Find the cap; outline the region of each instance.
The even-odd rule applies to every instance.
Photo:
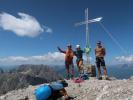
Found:
[[[97,44],[101,44],[101,41],[98,41]]]
[[[80,47],[79,43],[77,46],[76,44],[76,48],[80,48]]]
[[[67,47],[71,47],[73,45],[69,44],[68,43]]]

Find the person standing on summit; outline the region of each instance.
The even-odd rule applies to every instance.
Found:
[[[101,72],[101,68],[100,68],[101,66],[104,70],[104,75],[106,80],[107,78],[107,71],[105,63],[104,57],[106,54],[105,48],[102,46],[101,41],[98,41],[95,49],[96,63],[98,70],[98,79],[102,79]]]
[[[79,74],[81,74],[83,69],[82,70],[83,60],[83,53],[86,53],[82,50],[81,49],[81,48],[79,44],[77,45],[76,46],[76,51],[74,51],[75,56],[77,57],[76,62],[78,69]]]
[[[65,51],[60,49],[60,47],[57,47],[60,52],[65,54],[65,63],[67,74],[67,79],[75,77],[74,76],[74,66],[73,61],[74,53],[72,49],[72,45],[70,44],[67,45],[67,50]]]

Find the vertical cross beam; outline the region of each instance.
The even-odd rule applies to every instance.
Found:
[[[88,9],[89,8],[85,9],[85,21],[81,22],[75,24],[75,26],[86,25],[86,43],[85,52],[86,50],[87,63],[90,64],[89,53],[90,55],[90,44],[89,41],[90,43],[89,37],[90,39],[89,34],[89,24],[94,22],[98,22],[101,21],[102,17],[99,17],[94,19],[88,20]]]
[[[86,48],[90,48],[89,41],[89,30],[87,20],[88,22],[88,9],[89,8],[85,9],[85,16],[86,28]],[[90,63],[89,54],[90,53],[86,53],[87,61],[88,65]]]

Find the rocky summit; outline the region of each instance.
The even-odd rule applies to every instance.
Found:
[[[126,79],[120,80],[112,78],[111,80],[98,80],[95,78],[91,78],[88,80],[86,80],[79,84],[80,83],[74,83],[73,80],[67,80],[67,81],[69,85],[66,89],[69,95],[69,96],[73,98],[73,100],[133,100],[133,77],[129,78],[131,79]],[[34,95],[34,90],[41,85],[33,86],[31,84],[28,88],[15,90],[7,93],[7,94],[1,96],[0,99],[1,100],[36,100],[35,96]],[[40,84],[42,85],[44,84]]]

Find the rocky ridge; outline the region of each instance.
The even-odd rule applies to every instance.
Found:
[[[71,80],[67,80],[67,81],[69,85],[66,89],[69,95],[70,96],[74,98],[74,100],[133,100],[133,77],[129,78],[131,79],[122,79],[124,80],[113,79],[109,81],[107,80],[98,80],[95,78],[90,78],[89,80],[85,80],[85,81],[79,84],[75,83]],[[10,92],[6,94],[1,96],[0,99],[1,100],[26,100],[27,97],[28,99],[29,100],[36,100],[35,96],[34,95],[34,90],[41,85],[33,86],[30,85],[28,88],[15,90]]]

